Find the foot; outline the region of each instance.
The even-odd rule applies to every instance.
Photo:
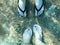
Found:
[[[44,10],[44,5],[43,0],[35,0],[35,16],[38,16],[42,14]]]
[[[25,30],[23,34],[23,44],[29,44],[31,39],[32,34],[32,30],[29,28]]]
[[[26,16],[26,11],[25,6],[26,0],[18,0],[18,8],[19,16]]]
[[[41,27],[37,24],[36,23],[33,27],[33,30],[35,38],[34,41],[35,39],[35,45],[41,45],[42,43],[42,31]]]

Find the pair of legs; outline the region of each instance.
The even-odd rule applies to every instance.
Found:
[[[26,29],[23,34],[23,40],[22,45],[29,45],[30,43],[30,42],[32,35],[32,30],[34,34],[34,45],[44,45],[42,42],[42,31],[41,27],[37,24],[36,23],[33,27],[33,29],[29,28]]]
[[[44,5],[43,0],[35,0],[35,16],[38,16],[42,14],[44,10]],[[26,16],[26,0],[19,0],[18,3],[18,11],[20,16]]]

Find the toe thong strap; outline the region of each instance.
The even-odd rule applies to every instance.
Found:
[[[24,11],[18,6],[19,9],[22,13],[23,11],[23,15],[26,10],[26,7]]]

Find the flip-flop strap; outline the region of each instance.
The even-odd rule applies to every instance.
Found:
[[[19,7],[19,6],[18,4],[18,6],[19,10],[24,13],[26,11],[26,7],[24,11]]]

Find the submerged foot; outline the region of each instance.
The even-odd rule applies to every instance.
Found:
[[[29,28],[25,30],[23,34],[23,45],[31,43],[30,42],[32,34],[32,30]]]
[[[44,45],[42,41],[42,31],[41,26],[40,26],[37,24],[36,23],[33,27],[33,30],[35,38],[34,41],[35,39],[35,45]]]
[[[25,6],[26,0],[18,0],[18,12],[19,16],[26,16],[26,10]]]
[[[42,14],[44,10],[44,0],[35,0],[35,16],[38,16]]]

